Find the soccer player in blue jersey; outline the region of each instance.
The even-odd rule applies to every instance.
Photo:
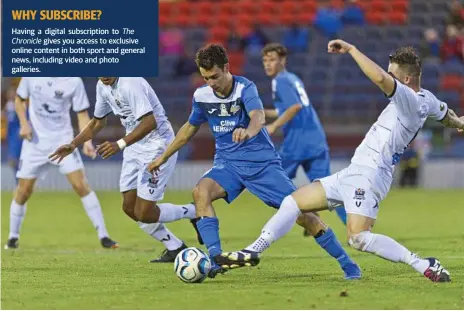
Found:
[[[284,198],[295,190],[295,187],[281,166],[281,161],[264,126],[265,118],[263,106],[258,94],[255,84],[243,77],[232,75],[229,70],[228,55],[221,45],[212,44],[200,49],[196,55],[196,62],[207,84],[197,89],[193,97],[193,107],[189,119],[178,132],[174,140],[162,155],[149,165],[148,169],[156,174],[160,167],[195,135],[203,123],[207,122],[216,139],[216,152],[212,169],[205,173],[193,191],[193,195],[198,219],[196,224],[202,241],[206,245],[214,266],[208,276],[213,277],[226,270],[259,263],[260,246],[239,252],[243,259],[243,264],[236,260],[232,261],[226,256],[222,256],[222,249],[219,234],[219,222],[211,202],[221,198],[230,203],[246,188],[269,206],[278,208]],[[332,231],[314,213],[302,213],[296,222],[311,232],[320,246],[338,261],[345,274],[345,279],[361,278],[361,271],[344,250]],[[261,245],[262,250],[266,249],[269,245]]]
[[[8,164],[13,168],[15,175],[18,169],[21,150],[22,144],[22,139],[19,133],[20,129],[20,124],[19,119],[15,111],[14,100],[16,92],[14,88],[7,89],[7,101],[5,109],[7,117],[7,135],[8,157]]]
[[[285,47],[279,43],[269,43],[262,49],[262,57],[265,73],[272,78],[272,90],[274,109],[265,109],[266,118],[276,120],[270,124],[266,126],[270,136],[280,128],[285,136],[279,152],[282,159],[282,166],[291,179],[295,179],[297,170],[300,166],[304,169],[306,176],[311,182],[330,175],[330,162],[329,149],[325,133],[317,114],[308,97],[302,81],[294,74],[286,70],[287,51]],[[336,211],[342,222],[346,225],[346,213],[344,207],[338,207]]]

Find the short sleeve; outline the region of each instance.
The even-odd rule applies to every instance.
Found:
[[[413,90],[395,79],[395,86],[393,92],[389,97],[392,103],[395,104],[398,110],[402,115],[407,116],[417,115],[421,109],[419,106],[418,94]]]
[[[244,104],[246,111],[249,113],[254,110],[264,110],[263,105],[258,93],[256,86],[254,83],[250,83],[243,89],[242,94],[242,100]]]
[[[302,104],[301,99],[299,95],[297,90],[297,86],[295,85],[290,84],[290,81],[282,80],[278,80],[276,84],[276,89],[277,93],[283,104],[285,108],[286,109],[294,105],[299,103],[300,105]]]
[[[442,121],[446,116],[448,112],[448,105],[444,102],[441,101],[434,97],[433,100],[430,101],[429,106],[429,111],[428,116],[433,119],[438,121]]]
[[[96,100],[94,112],[94,118],[98,119],[102,119],[112,112],[111,106],[109,104],[104,96],[103,97],[101,86],[97,83]]]
[[[127,90],[128,100],[130,106],[135,118],[138,120],[148,113],[153,112],[153,108],[150,104],[148,95],[148,91],[144,85],[138,82],[131,84],[131,88]]]
[[[86,110],[90,107],[89,101],[86,92],[83,82],[81,78],[78,78],[78,82],[72,96],[72,103],[73,111],[78,112]]]
[[[198,103],[195,100],[195,98],[193,98],[192,103],[192,109],[191,113],[189,117],[189,123],[194,126],[199,126],[203,123],[207,121],[207,118],[205,114]]]
[[[30,95],[30,82],[28,78],[22,78],[20,81],[20,82],[16,91],[17,96],[24,100],[28,99]]]

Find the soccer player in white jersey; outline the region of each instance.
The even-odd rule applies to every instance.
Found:
[[[464,117],[459,117],[443,102],[439,100],[429,91],[421,88],[420,84],[421,74],[421,60],[412,47],[399,48],[390,57],[390,62],[387,73],[352,45],[341,40],[333,40],[328,43],[328,53],[350,54],[367,77],[373,82],[390,98],[390,102],[367,133],[364,140],[356,150],[349,166],[337,173],[301,188],[285,198],[278,211],[265,226],[259,238],[245,250],[260,253],[290,230],[301,212],[317,211],[331,209],[340,204],[344,204],[348,217],[347,225],[348,243],[357,250],[372,253],[387,260],[404,263],[434,282],[450,282],[450,275],[436,258],[421,258],[391,238],[371,231],[375,223],[379,209],[379,204],[386,196],[392,184],[394,167],[399,161],[400,157],[429,117],[438,121],[447,127],[458,129],[461,133],[464,129]],[[247,260],[252,260],[252,256],[246,256],[243,251],[221,254],[237,261],[237,265],[242,267]]]
[[[26,208],[26,203],[32,194],[36,180],[48,164],[58,165],[49,160],[48,155],[59,146],[73,137],[73,128],[71,124],[70,109],[76,112],[80,130],[90,121],[88,113],[89,103],[81,77],[62,77],[56,78],[42,77],[40,78],[22,78],[16,92],[15,108],[20,124],[20,135],[24,139],[17,174],[18,182],[10,209],[10,234],[5,249],[18,249],[20,228],[25,216]],[[85,210],[97,232],[102,246],[106,248],[118,248],[118,243],[109,238],[99,201],[87,182],[81,157],[78,150],[73,150],[73,156],[58,164],[59,171],[66,176],[75,191],[80,197]],[[87,140],[83,146],[84,155],[94,158],[96,153],[91,141]],[[29,99],[28,109],[30,122],[27,120],[25,103]]]
[[[72,142],[57,149],[49,158],[61,161],[75,149],[98,133],[106,125],[106,117],[112,112],[120,118],[122,124],[126,129],[126,136],[115,142],[105,142],[97,147],[97,153],[105,159],[124,149],[124,157],[120,179],[120,190],[123,196],[123,211],[132,219],[137,222],[144,231],[165,245],[166,249],[160,257],[150,262],[173,262],[178,253],[187,247],[184,243],[168,230],[163,223],[170,222],[184,218],[195,219],[195,208],[194,204],[177,205],[166,203],[158,204],[157,202],[163,199],[167,183],[174,170],[177,159],[177,154],[162,166],[156,178],[147,169],[147,165],[154,159],[161,155],[174,138],[174,132],[162,106],[155,92],[144,78],[109,77],[100,77],[97,86],[97,99],[95,107],[94,117],[80,134],[76,136]]]

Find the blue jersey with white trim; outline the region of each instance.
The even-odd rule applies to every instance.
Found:
[[[302,81],[294,74],[287,71],[282,71],[272,80],[273,103],[280,117],[290,107],[296,104],[300,104],[302,108],[293,119],[286,123],[282,128],[284,139],[280,151],[281,156],[287,159],[300,160],[308,159],[318,155],[323,151],[328,150],[328,146],[325,133],[317,114],[308,97]]]
[[[262,110],[263,106],[254,83],[243,77],[239,76],[233,76],[233,87],[231,93],[226,97],[221,97],[215,93],[213,89],[207,85],[201,87],[196,90],[193,97],[193,107],[189,119],[189,123],[195,126],[200,126],[203,122],[208,122],[210,128],[215,138],[216,144],[216,150],[215,159],[221,159],[233,161],[258,162],[280,159],[268,134],[264,128],[254,137],[241,143],[236,143],[232,141],[232,134],[235,129],[240,128],[247,128],[250,121],[249,113],[254,110]]]

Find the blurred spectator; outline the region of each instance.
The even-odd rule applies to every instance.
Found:
[[[328,1],[321,1],[315,17],[314,26],[319,30],[326,36],[330,38],[335,38],[341,30],[343,26],[340,16],[340,12],[336,9],[331,7]]]
[[[457,27],[454,25],[448,25],[446,31],[446,36],[441,47],[440,55],[443,62],[457,60],[464,61],[464,48],[463,46],[464,42],[462,37],[459,37],[459,33]]]
[[[195,56],[191,49],[187,48],[184,48],[183,53],[178,59],[175,63],[174,68],[174,76],[175,78],[191,76],[199,71],[195,62]]]
[[[363,10],[358,6],[357,1],[358,0],[347,0],[345,3],[345,7],[341,17],[342,19],[343,24],[350,25],[364,25],[365,23],[365,18]]]
[[[424,38],[420,48],[421,59],[433,58],[437,58],[437,60],[440,56],[440,44],[437,31],[433,28],[429,28],[424,31]]]
[[[184,48],[184,33],[179,29],[173,26],[169,26],[168,29],[161,31],[159,36],[160,50],[160,56],[167,55],[182,55]]]
[[[454,0],[451,5],[451,9],[450,14],[447,21],[448,24],[454,25],[460,29],[464,27],[464,9],[462,5],[461,0]]]
[[[253,27],[252,31],[246,36],[245,35],[244,42],[245,48],[248,53],[255,54],[260,54],[262,49],[269,41],[269,40],[262,30],[260,26],[256,23]]]
[[[226,47],[228,51],[236,52],[241,51],[243,51],[244,47],[244,41],[240,34],[238,33],[237,29],[234,25],[227,39],[227,45]]]
[[[291,26],[291,28],[286,31],[283,37],[283,43],[286,47],[289,52],[305,52],[308,50],[309,36],[309,29],[301,27],[296,23]]]

